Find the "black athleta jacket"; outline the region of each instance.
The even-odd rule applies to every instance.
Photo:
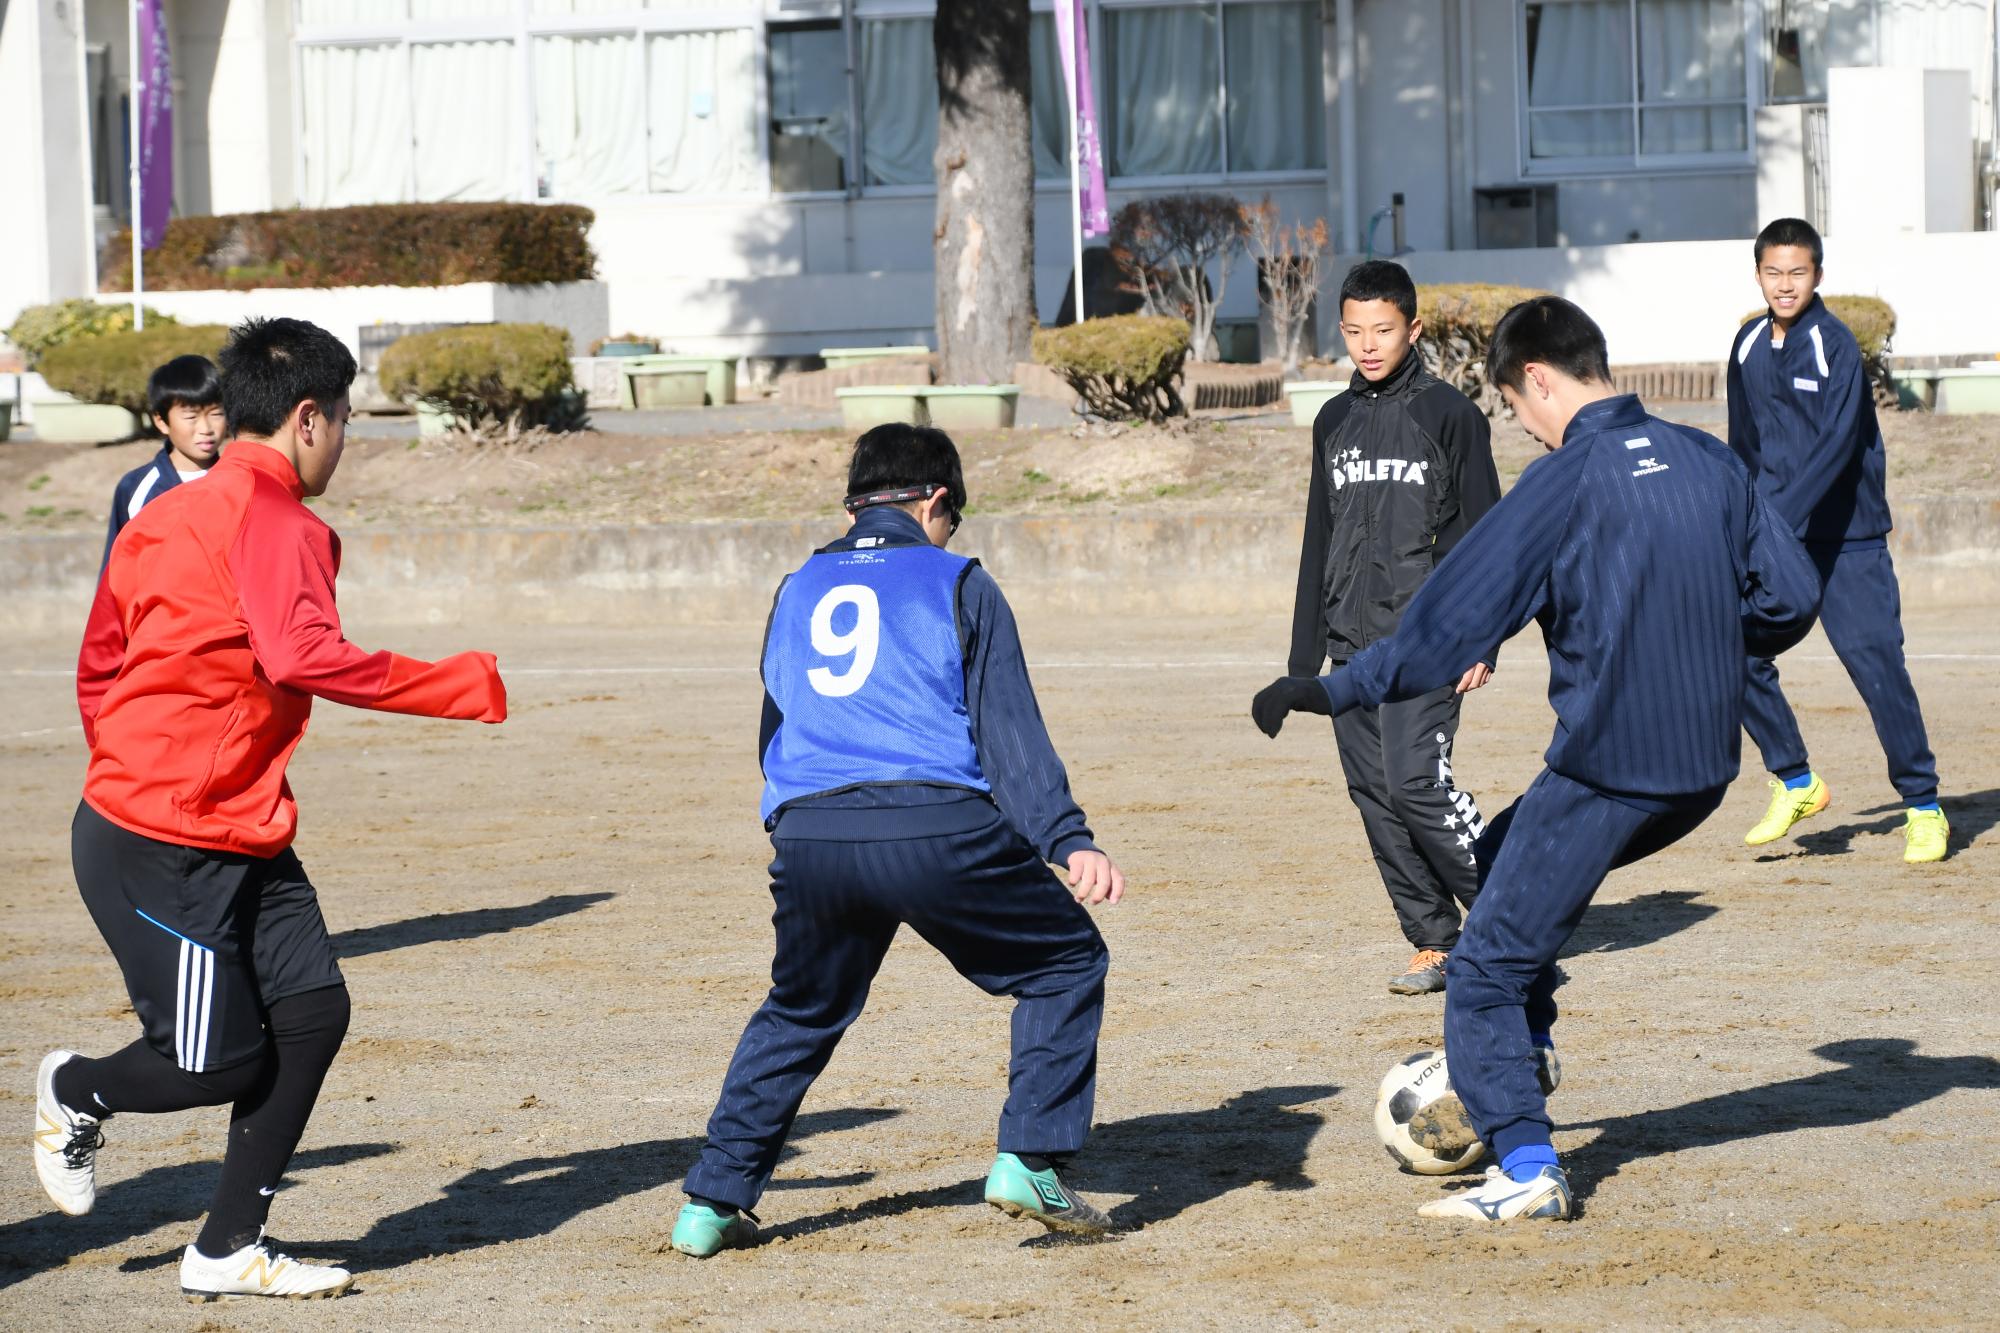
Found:
[[[1486,416],[1466,397],[1424,369],[1421,354],[1413,353],[1383,383],[1371,384],[1357,372],[1348,391],[1332,399],[1320,412],[1313,428],[1314,449],[1288,671],[1293,675],[1318,675],[1328,656],[1338,665],[1396,630],[1405,609],[1432,569],[1500,496]]]

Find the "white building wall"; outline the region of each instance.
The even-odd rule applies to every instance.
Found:
[[[5,177],[8,197],[0,218],[0,327],[8,325],[23,306],[87,293],[96,285],[90,214],[90,170],[83,86],[83,39],[76,6],[71,0],[9,0],[0,7],[0,132],[7,140]]]

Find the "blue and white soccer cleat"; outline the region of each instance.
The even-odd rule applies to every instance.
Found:
[[[1420,1217],[1490,1223],[1524,1220],[1569,1220],[1573,1214],[1573,1196],[1561,1166],[1545,1165],[1530,1181],[1518,1182],[1497,1166],[1489,1167],[1481,1186],[1420,1206]]]

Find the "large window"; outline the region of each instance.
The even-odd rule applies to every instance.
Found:
[[[1749,76],[1745,57],[1744,0],[1530,0],[1521,6],[1526,157],[1531,170],[1614,170],[1667,165],[1746,161],[1749,147]]]

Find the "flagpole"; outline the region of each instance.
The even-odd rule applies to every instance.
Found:
[[[140,41],[139,7],[143,0],[131,0],[129,7],[130,56],[128,153],[130,170],[130,213],[133,279],[132,292],[134,327],[142,330],[144,325],[143,296],[143,196],[140,133],[144,72],[147,62],[139,49]]]
[[[1075,322],[1081,324],[1085,318],[1084,241],[1081,208],[1080,113],[1080,83],[1088,74],[1076,57],[1079,47],[1078,23],[1087,21],[1075,0],[1062,0],[1070,29],[1069,58],[1069,144],[1074,264],[1074,304]]]

